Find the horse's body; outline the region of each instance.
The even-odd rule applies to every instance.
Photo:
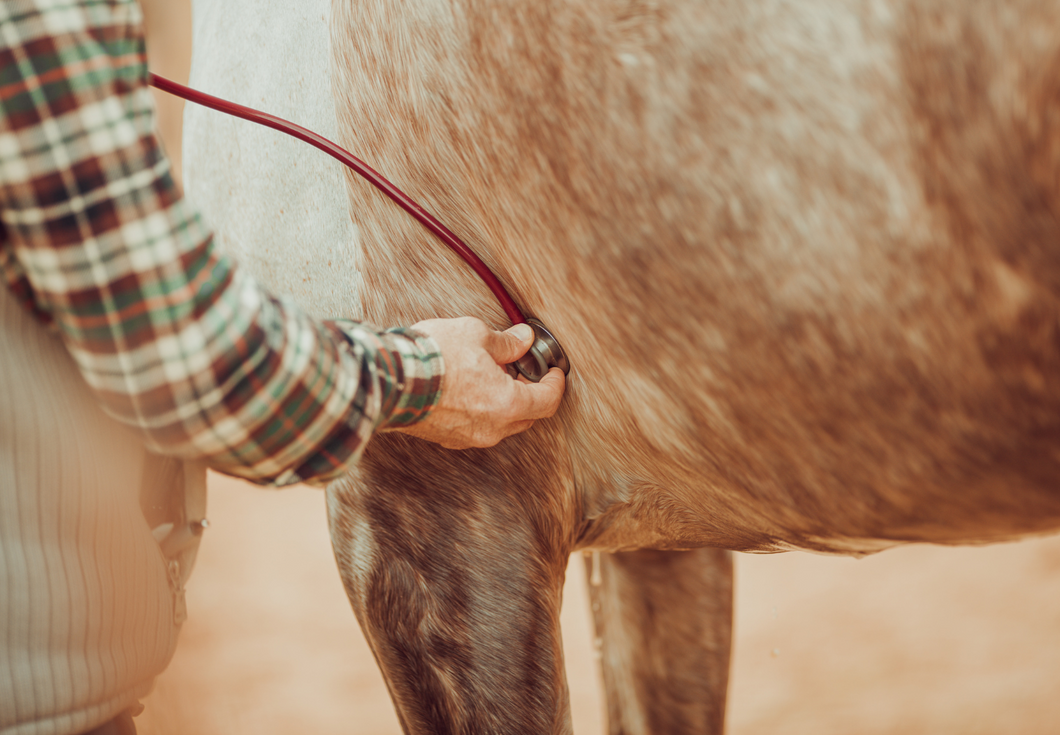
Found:
[[[721,731],[728,654],[731,568],[725,549],[868,553],[901,542],[980,543],[1060,527],[1058,244],[1060,3],[948,0],[767,2],[617,1],[482,3],[336,0],[331,16],[333,85],[340,138],[464,237],[562,341],[574,367],[560,415],[488,451],[450,452],[397,434],[377,437],[356,472],[329,491],[333,538],[347,589],[409,732],[565,732],[569,725],[556,619],[565,560],[576,548],[607,552],[596,557],[594,599],[613,733]],[[467,268],[362,181],[349,179],[350,212],[359,230],[366,318],[384,325],[472,313],[504,327],[501,311]],[[320,251],[303,257],[323,270]]]

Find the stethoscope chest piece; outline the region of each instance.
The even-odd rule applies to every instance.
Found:
[[[527,319],[527,323],[533,328],[535,335],[535,340],[529,351],[515,363],[515,367],[518,372],[532,382],[539,382],[547,373],[550,368],[557,367],[561,369],[566,376],[570,370],[570,365],[565,353],[557,340],[540,321],[532,317]]]

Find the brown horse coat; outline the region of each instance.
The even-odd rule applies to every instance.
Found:
[[[574,366],[559,415],[488,451],[449,452],[396,434],[376,438],[357,472],[329,492],[333,537],[349,595],[382,668],[409,733],[568,732],[569,724],[557,620],[565,558],[576,549],[603,551],[593,588],[613,733],[721,732],[724,707],[732,572],[725,549],[866,553],[902,542],[980,543],[1053,530],[1060,524],[1060,331],[1060,222],[1060,3],[1043,1],[931,0],[616,0],[424,1],[334,0],[332,23],[334,86],[342,139],[463,236],[561,340]],[[361,232],[366,318],[386,325],[470,313],[505,327],[500,309],[467,268],[364,183],[349,180],[350,209]]]

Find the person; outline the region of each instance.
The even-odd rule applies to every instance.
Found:
[[[563,374],[555,369],[537,385],[512,379],[503,366],[524,354],[533,338],[525,324],[499,333],[476,319],[428,320],[407,328],[380,329],[361,322],[314,320],[289,302],[269,294],[215,248],[206,226],[177,191],[155,132],[140,8],[135,0],[10,0],[0,5],[0,268],[0,443],[0,735],[134,733],[131,715],[171,657],[185,612],[183,591],[197,543],[206,466],[264,485],[324,484],[351,468],[375,432],[400,430],[450,448],[489,446],[556,412],[565,387]]]

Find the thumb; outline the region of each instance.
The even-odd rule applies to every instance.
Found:
[[[516,325],[503,332],[491,332],[491,337],[486,344],[486,350],[498,364],[505,365],[516,361],[528,351],[534,340],[534,332],[531,326],[525,323]]]

